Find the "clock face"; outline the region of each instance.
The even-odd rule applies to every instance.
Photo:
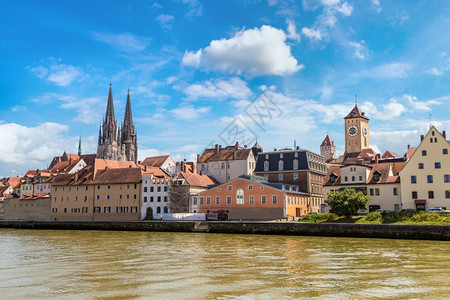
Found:
[[[368,131],[367,127],[363,127],[363,136],[366,137],[367,137],[368,133]]]
[[[348,130],[348,135],[354,137],[352,136],[356,136],[358,132],[358,128],[355,126],[353,125],[349,127]]]

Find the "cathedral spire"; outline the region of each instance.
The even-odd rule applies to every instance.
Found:
[[[81,156],[82,152],[81,143],[81,135],[79,138],[78,152],[78,156]]]
[[[122,127],[124,128],[129,127],[133,124],[132,121],[131,105],[130,98],[130,91],[128,88],[128,93],[127,97],[126,108],[125,112],[124,121]]]
[[[105,120],[106,122],[110,122],[115,120],[114,113],[114,108],[112,92],[112,85],[110,82],[110,85],[108,99]]]

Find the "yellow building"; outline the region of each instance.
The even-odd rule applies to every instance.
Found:
[[[351,112],[344,118],[345,122],[345,149],[346,153],[360,152],[365,149],[369,149],[369,118],[365,116],[365,113],[363,112],[355,105]]]
[[[450,158],[449,154],[450,144],[445,135],[445,131],[440,133],[433,125],[425,136],[421,136],[421,142],[414,152],[414,153],[400,172],[402,201],[403,208],[411,209],[424,210],[436,207],[450,208]]]
[[[51,216],[51,220],[83,221],[136,221],[140,220],[141,194],[141,169],[133,163],[129,168],[107,168],[98,170],[92,164],[74,174],[65,174],[56,176],[52,184]]]

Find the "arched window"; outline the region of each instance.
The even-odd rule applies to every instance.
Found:
[[[270,162],[266,161],[264,163],[264,171],[268,171],[269,169],[269,163]]]
[[[237,189],[236,194],[236,204],[244,204],[244,190],[242,189]]]
[[[298,161],[296,158],[293,162],[293,167],[296,171],[298,168]]]
[[[161,209],[158,205],[156,213],[159,214],[161,213]]]
[[[164,207],[164,213],[168,213],[168,207]]]
[[[280,160],[278,164],[278,166],[279,170],[283,170],[284,164],[282,160]]]

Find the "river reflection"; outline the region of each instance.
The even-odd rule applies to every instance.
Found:
[[[312,237],[216,234],[88,231],[55,231],[0,229],[0,299],[7,299],[50,299],[134,298],[173,299],[275,299],[283,298],[358,299],[386,298],[405,299],[417,298],[438,299],[450,298],[450,242],[395,240]]]

